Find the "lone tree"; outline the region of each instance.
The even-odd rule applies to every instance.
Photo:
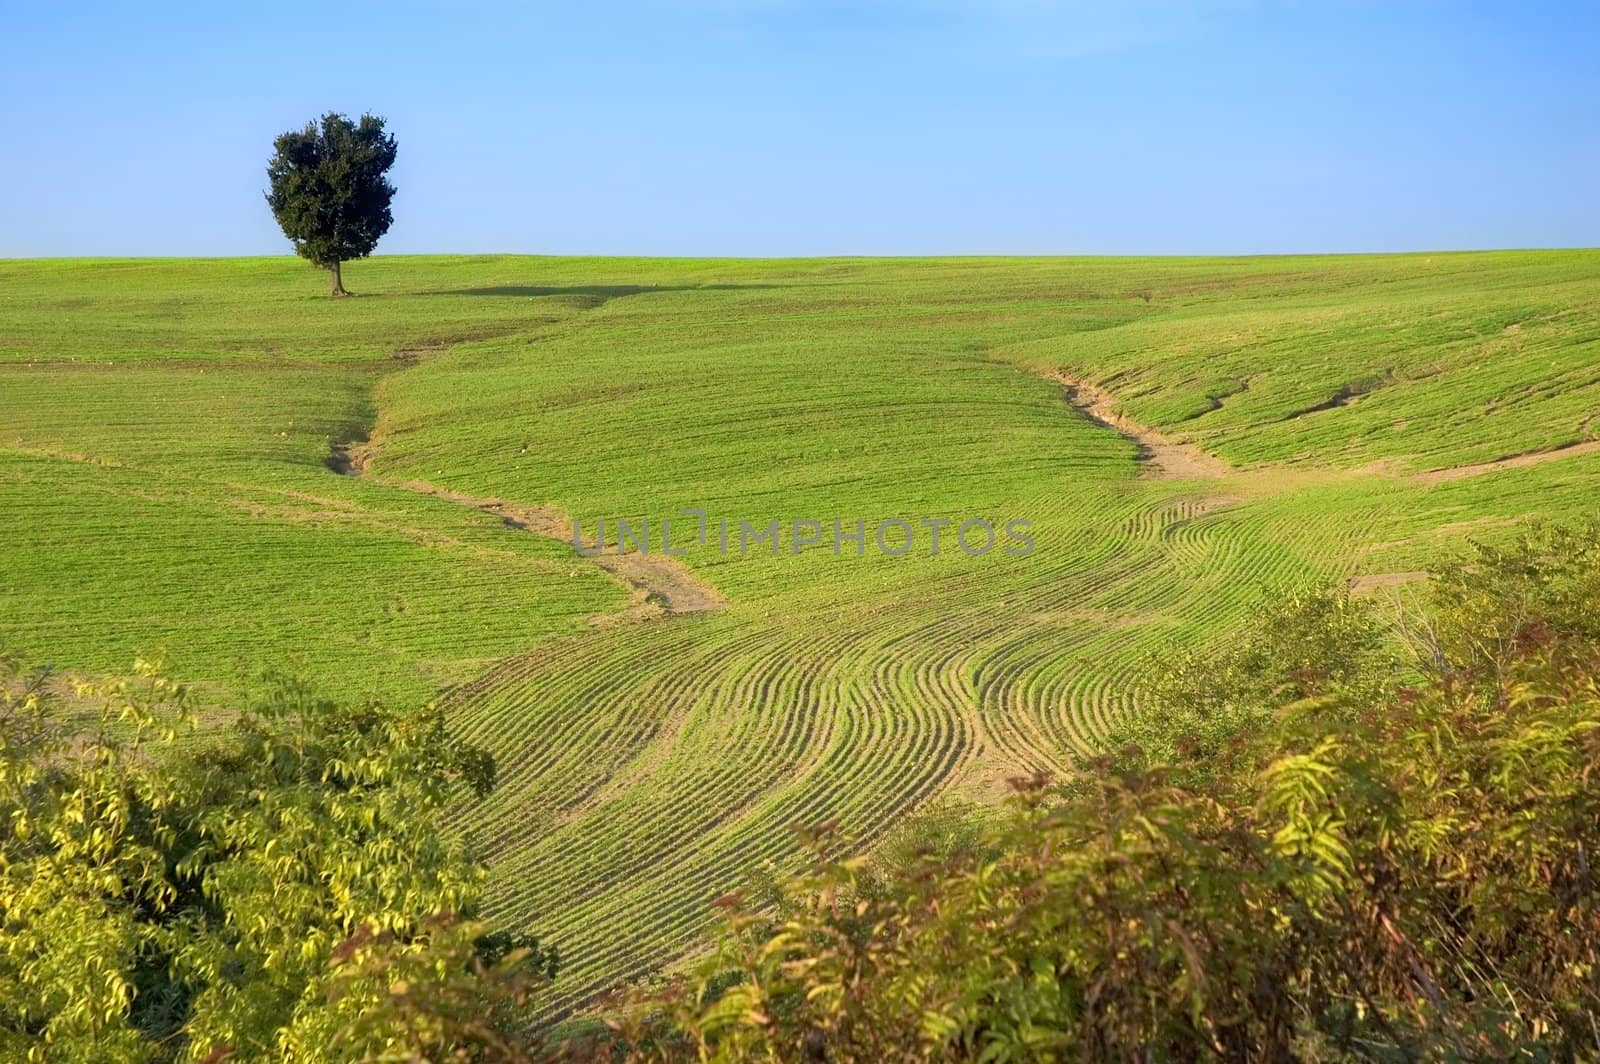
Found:
[[[386,176],[396,157],[396,139],[385,132],[383,119],[367,114],[354,124],[346,116],[331,112],[301,129],[286,132],[275,138],[274,155],[267,167],[270,189],[265,195],[273,214],[299,255],[332,273],[332,296],[348,295],[342,284],[341,262],[368,256],[393,222],[390,206],[395,189]]]

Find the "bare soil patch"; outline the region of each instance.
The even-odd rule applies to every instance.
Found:
[[[1531,466],[1551,461],[1600,452],[1600,440],[1588,440],[1565,445],[1549,450],[1525,453],[1483,463],[1428,471],[1414,475],[1413,479],[1424,484],[1434,484],[1511,469]]]
[[[630,604],[618,613],[591,616],[588,623],[599,627],[669,615],[712,611],[727,605],[723,595],[678,558],[658,554],[624,553],[609,545],[601,553],[581,555],[625,585],[630,591]],[[555,508],[473,496],[423,481],[374,478],[380,483],[475,508],[498,517],[509,526],[572,545],[573,521]],[[343,476],[367,476],[379,442],[381,423],[375,423],[365,436],[333,441],[326,463],[330,470]],[[440,340],[394,351],[393,358],[406,368],[427,357],[448,350],[457,340]],[[584,547],[591,550],[596,546],[591,535],[583,540]]]
[[[1121,414],[1112,396],[1091,382],[1062,372],[1049,375],[1064,386],[1069,403],[1093,422],[1117,432],[1138,446],[1143,475],[1174,479],[1219,478],[1231,475],[1236,471],[1223,460],[1191,444],[1174,440]]]
[[[607,545],[600,554],[582,556],[624,583],[631,591],[631,602],[621,613],[596,615],[589,619],[592,626],[607,626],[621,622],[643,620],[668,614],[687,614],[718,609],[726,605],[726,599],[710,583],[677,558],[668,555],[619,552],[614,545]],[[516,503],[474,496],[415,480],[379,482],[475,508],[498,517],[512,527],[573,546],[573,523],[567,515],[552,507]],[[586,550],[596,547],[592,534],[581,539]]]
[[[1349,588],[1352,594],[1362,594],[1426,580],[1428,573],[1421,571],[1366,574],[1352,577],[1349,582]]]
[[[342,476],[364,476],[370,455],[368,441],[363,439],[345,441],[337,441],[332,444],[326,464],[334,472]]]

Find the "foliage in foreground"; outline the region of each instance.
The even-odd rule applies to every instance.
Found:
[[[1434,573],[1430,605],[1402,622],[1421,663],[1412,683],[1396,683],[1363,604],[1334,593],[1298,597],[1216,655],[1210,684],[1192,660],[1177,659],[1164,687],[1166,708],[1181,730],[1157,738],[1163,757],[1133,746],[1104,759],[1062,788],[1025,782],[1012,813],[975,845],[882,875],[866,860],[824,861],[788,886],[776,917],[732,896],[722,900],[730,926],[715,957],[696,973],[632,1001],[614,1022],[625,1053],[639,1059],[888,1061],[918,1059],[1600,1059],[1600,923],[1594,863],[1600,836],[1600,550],[1594,531],[1533,533],[1513,551],[1482,549],[1472,562]]]
[[[1600,841],[1600,549],[1595,530],[1532,533],[1519,545],[1434,574],[1429,605],[1400,619],[1414,664],[1393,656],[1369,607],[1334,592],[1291,596],[1243,636],[1201,658],[1174,658],[1159,689],[1168,729],[1134,728],[1131,743],[1060,785],[1025,780],[1007,816],[981,820],[950,809],[896,839],[886,860],[837,859],[827,831],[815,833],[816,866],[758,898],[721,898],[730,925],[714,955],[690,974],[623,999],[603,1037],[563,1047],[566,1057],[649,1060],[1192,1059],[1600,1059],[1600,924],[1592,855]],[[7,1059],[525,1061],[551,1052],[515,1028],[517,1003],[554,965],[536,945],[483,937],[472,920],[480,874],[437,830],[436,812],[462,783],[482,793],[493,773],[482,755],[451,740],[438,715],[336,710],[287,685],[217,736],[183,736],[183,692],[146,668],[144,679],[117,687],[99,729],[75,735],[51,714],[38,684],[4,684],[0,856],[0,1055]]]
[[[473,919],[482,873],[438,828],[438,810],[465,788],[481,795],[493,782],[489,758],[451,739],[437,710],[398,714],[375,706],[353,711],[315,700],[295,684],[281,683],[223,730],[197,734],[186,710],[189,695],[150,665],[108,691],[98,727],[73,729],[41,676],[25,677],[7,660],[0,681],[0,1060],[445,1060],[456,1046],[506,1044],[494,1021],[535,980],[553,973],[554,957],[532,943],[485,935]]]

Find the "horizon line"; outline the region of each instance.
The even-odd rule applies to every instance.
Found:
[[[381,253],[343,261],[351,263],[381,259],[461,258],[521,258],[638,261],[823,261],[849,259],[876,261],[950,259],[1248,259],[1361,257],[1404,257],[1408,256],[1580,252],[1600,250],[1600,245],[1532,245],[1510,246],[1338,251],[1176,252],[835,252],[815,254],[650,254],[502,251],[434,251]],[[146,262],[209,261],[221,262],[272,259],[300,259],[294,252],[224,254],[69,254],[13,255],[0,254],[0,263],[96,261]]]

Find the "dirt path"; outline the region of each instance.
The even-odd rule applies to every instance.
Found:
[[[621,613],[596,615],[589,619],[593,626],[607,626],[621,622],[646,620],[668,614],[684,614],[716,610],[726,605],[726,599],[708,582],[677,558],[657,553],[619,552],[614,544],[606,544],[601,554],[582,556],[629,587],[632,601]],[[564,513],[551,507],[512,503],[497,499],[473,496],[418,480],[395,480],[373,477],[377,483],[479,509],[504,521],[507,525],[572,546],[573,523]],[[583,538],[584,549],[595,548],[593,535]],[[359,467],[364,471],[370,452],[365,450]]]
[[[628,588],[631,602],[620,612],[590,616],[589,623],[595,627],[719,609],[727,604],[716,588],[679,559],[663,554],[623,553],[614,545],[605,545],[600,554],[573,554],[599,567]],[[326,463],[329,469],[342,476],[362,477],[384,485],[472,507],[499,518],[509,526],[572,546],[573,524],[568,516],[553,508],[469,495],[420,480],[390,478],[372,475],[369,468],[380,444],[382,421],[380,416],[364,437],[333,440]],[[394,351],[393,356],[402,370],[450,349],[452,342],[442,341]],[[596,547],[592,535],[582,540],[586,551]]]
[[[1142,475],[1173,479],[1218,478],[1232,475],[1235,471],[1229,464],[1193,445],[1173,440],[1120,414],[1112,396],[1089,381],[1057,371],[1049,376],[1063,385],[1069,403],[1093,422],[1117,432],[1138,446]]]
[[[1546,462],[1600,452],[1600,439],[1568,444],[1548,450],[1521,454],[1484,463],[1434,470],[1416,474],[1411,478],[1418,482],[1431,485],[1489,473],[1541,464]]]
[[[1068,403],[1095,423],[1117,432],[1138,446],[1143,476],[1178,479],[1239,477],[1269,483],[1276,479],[1298,482],[1311,476],[1311,471],[1278,469],[1237,470],[1225,461],[1193,445],[1174,440],[1117,412],[1115,398],[1093,383],[1060,371],[1047,375],[1064,386]],[[1600,452],[1600,439],[1591,439],[1486,462],[1408,474],[1397,471],[1392,460],[1380,460],[1357,472],[1400,478],[1430,485]]]

